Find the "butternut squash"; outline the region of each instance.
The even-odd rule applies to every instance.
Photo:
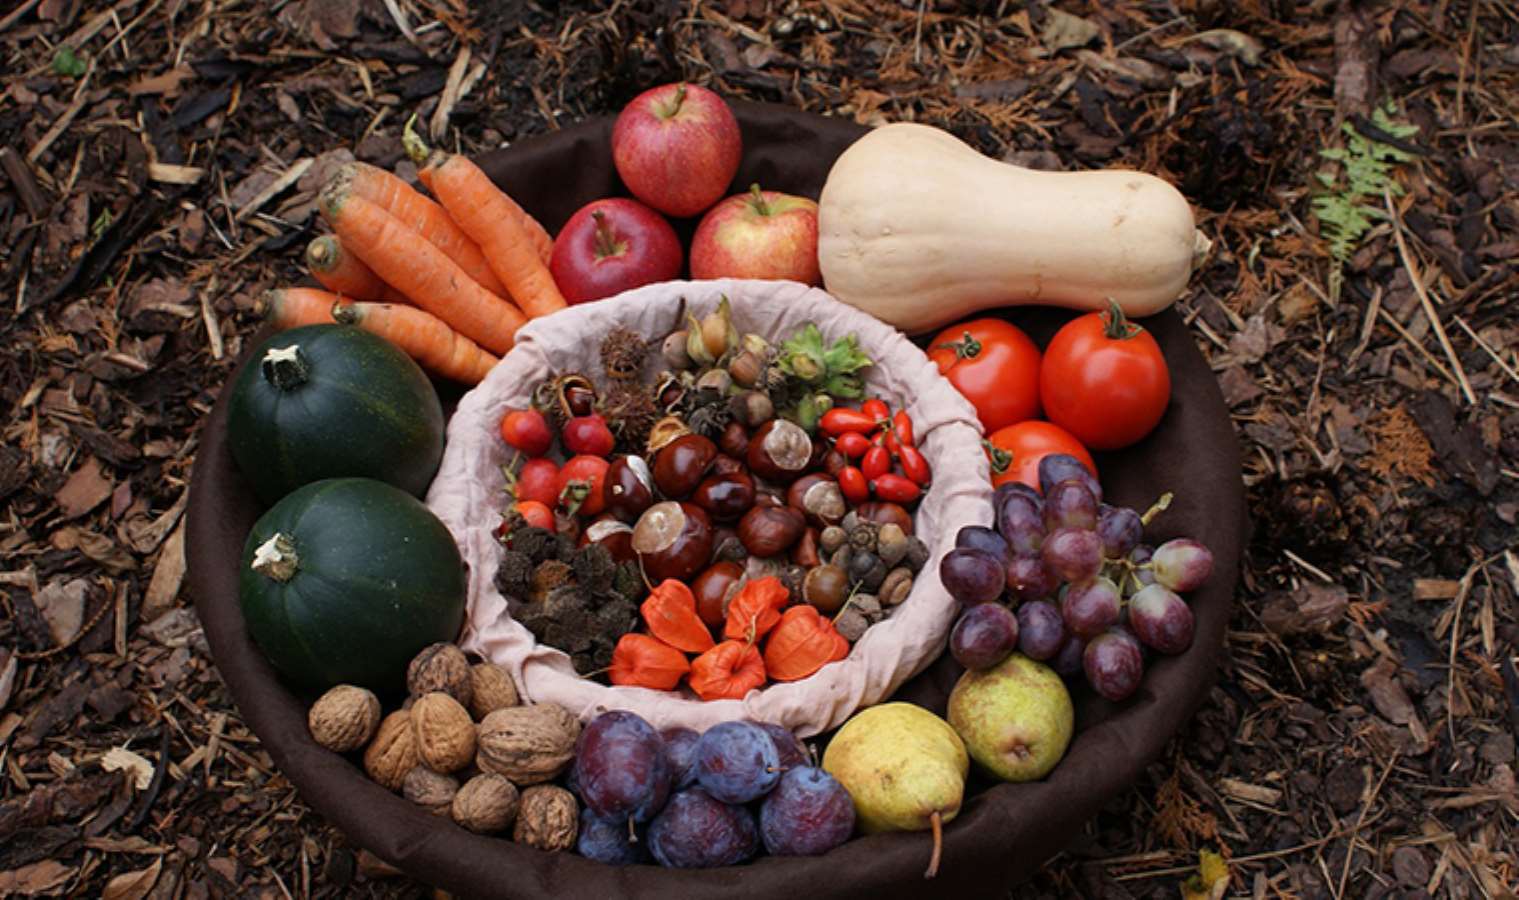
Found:
[[[819,200],[819,258],[825,288],[835,296],[910,334],[932,330],[988,307],[1039,304],[1101,311],[1111,297],[1133,318],[1163,310],[1183,292],[1196,255],[1206,251],[1207,239],[1195,230],[1192,211],[1180,192],[1160,178],[1129,169],[1064,173],[1039,172],[992,160],[943,130],[919,124],[897,123],[879,127],[849,146],[832,167]]]

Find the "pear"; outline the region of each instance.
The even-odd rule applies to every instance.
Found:
[[[1010,783],[1038,780],[1051,771],[1064,755],[1072,737],[1074,722],[1073,704],[1064,682],[1050,667],[1015,652],[1000,664],[988,670],[965,672],[950,694],[947,713],[948,721],[963,740],[974,760],[991,774]]]
[[[924,878],[936,875],[942,848],[942,825],[958,815],[970,762],[962,740],[947,722],[919,706],[903,702],[892,702],[865,709],[846,722],[830,742],[824,754],[823,768],[842,784],[854,800],[858,821],[864,833],[933,830],[933,852]]]

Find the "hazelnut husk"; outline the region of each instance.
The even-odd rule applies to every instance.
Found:
[[[565,789],[554,785],[535,785],[522,792],[512,838],[516,842],[542,850],[554,852],[566,850],[574,846],[578,832],[579,811],[575,796]]]
[[[476,753],[476,729],[467,709],[450,695],[441,691],[434,691],[418,698],[409,713],[416,740],[418,757],[427,767],[444,774],[455,772],[469,765]]]
[[[471,698],[470,664],[463,651],[453,644],[439,642],[425,648],[409,663],[407,671],[407,684],[410,695],[418,697],[434,691],[442,691],[450,695],[461,704],[467,706]]]
[[[454,798],[460,787],[459,781],[454,777],[436,772],[424,765],[417,765],[406,775],[401,788],[403,796],[408,800],[437,815],[448,815]]]
[[[374,738],[365,752],[363,759],[364,769],[372,780],[389,790],[394,791],[400,788],[406,776],[418,763],[419,758],[410,712],[399,709],[385,717],[381,722]]]
[[[479,721],[495,710],[517,706],[521,701],[514,682],[508,672],[501,666],[488,662],[482,662],[471,667],[472,698],[468,708],[473,719]]]
[[[381,705],[374,693],[364,688],[348,685],[338,685],[324,693],[313,705],[308,713],[308,726],[314,740],[320,745],[335,752],[347,753],[364,747],[374,737],[381,718]]]
[[[491,713],[480,723],[477,744],[476,763],[482,771],[502,775],[521,785],[548,781],[563,772],[573,758],[575,744],[582,730],[579,721],[564,708],[554,704],[538,704],[502,709]]]
[[[518,813],[520,798],[517,787],[507,778],[495,773],[482,773],[470,779],[455,794],[450,807],[452,817],[456,823],[469,830],[484,834],[502,831],[513,823]]]
[[[776,556],[785,552],[800,538],[806,526],[805,516],[799,511],[790,507],[771,507],[755,506],[748,511],[739,522],[737,530],[740,541],[753,556],[764,558]]]

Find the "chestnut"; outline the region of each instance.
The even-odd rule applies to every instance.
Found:
[[[691,589],[695,598],[698,616],[710,627],[719,628],[724,625],[727,603],[744,575],[744,567],[737,562],[724,560],[715,563],[699,574],[691,584]]]
[[[787,504],[803,512],[808,517],[809,523],[819,528],[838,523],[849,510],[836,480],[827,474],[812,473],[803,476],[792,483],[787,492]]]
[[[740,471],[724,475],[711,474],[700,483],[691,498],[692,502],[706,510],[714,521],[732,521],[737,519],[753,506],[755,497],[755,487],[753,479],[745,472]]]
[[[893,523],[899,526],[904,534],[910,537],[913,533],[913,518],[900,504],[880,501],[867,501],[856,508],[855,513],[861,520],[883,524]]]
[[[650,506],[640,517],[633,529],[631,544],[651,582],[657,584],[667,579],[687,580],[708,564],[712,548],[713,536],[711,523],[706,513],[694,504],[672,501],[664,501]]]
[[[821,466],[822,471],[831,476],[837,477],[840,470],[849,465],[849,459],[836,449],[830,448],[823,456]]]
[[[752,473],[761,478],[781,484],[789,483],[804,472],[812,458],[813,442],[807,433],[798,424],[782,419],[773,419],[757,429],[751,438],[747,450],[747,462]]]
[[[581,546],[593,543],[602,544],[609,552],[614,560],[619,563],[633,561],[636,557],[631,544],[633,530],[632,526],[608,513],[599,517],[585,528],[580,538]]]
[[[743,564],[748,558],[748,552],[739,539],[735,529],[725,525],[719,525],[714,528],[712,562],[728,561]]]
[[[748,429],[740,422],[732,421],[724,429],[717,442],[721,451],[731,457],[743,457],[747,452],[749,437]]]
[[[846,572],[837,566],[829,564],[810,568],[803,581],[802,595],[805,601],[828,616],[838,612],[846,600],[850,585]]]
[[[572,383],[564,388],[564,395],[566,406],[572,415],[578,417],[594,414],[597,401],[597,395],[594,389],[588,385],[582,385],[578,383]]]
[[[604,509],[626,523],[636,522],[638,518],[654,501],[654,485],[651,471],[646,461],[641,456],[629,455],[616,458],[608,467],[603,483]]]
[[[718,454],[717,446],[709,438],[693,433],[680,436],[659,450],[654,458],[653,473],[654,484],[665,497],[678,499],[688,496],[702,480]]]
[[[756,506],[748,511],[739,522],[737,530],[740,539],[746,549],[754,556],[763,558],[776,556],[785,552],[800,538],[805,529],[805,516],[799,511],[789,507],[764,507]]]
[[[708,474],[722,476],[741,472],[748,475],[747,468],[741,460],[725,453],[720,453],[714,460]]]
[[[826,471],[827,459],[830,452],[835,452],[828,442],[823,440],[818,440],[813,442],[811,453],[807,464],[806,471]]]
[[[771,488],[760,488],[757,490],[754,506],[777,507],[783,507],[787,505],[784,493]]]
[[[790,556],[792,562],[803,567],[809,568],[819,565],[821,561],[819,550],[819,530],[814,527],[808,527],[797,542],[791,549]]]

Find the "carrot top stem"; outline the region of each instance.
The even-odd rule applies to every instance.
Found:
[[[417,132],[414,127],[417,120],[417,115],[414,111],[403,128],[402,144],[404,151],[410,160],[419,167],[425,165],[429,158],[431,151],[424,139]]]

